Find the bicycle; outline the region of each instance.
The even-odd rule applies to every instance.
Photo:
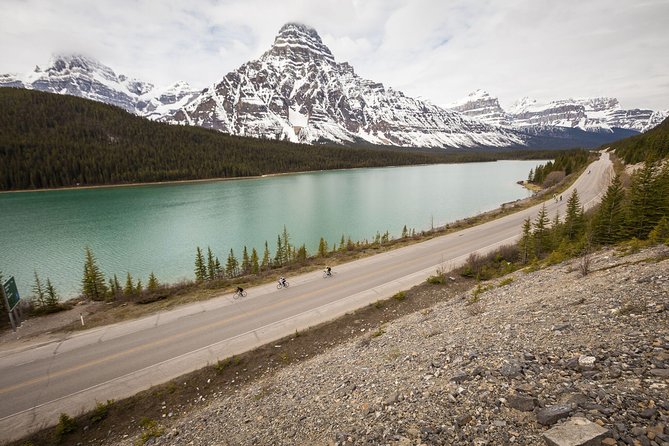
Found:
[[[236,291],[233,295],[233,299],[235,299],[236,300],[247,296],[247,292],[244,290],[240,291]]]
[[[282,281],[284,282],[279,282],[277,285],[277,289],[288,288],[289,286],[289,285],[288,281]]]
[[[334,277],[334,273],[332,271],[328,272],[329,271],[324,271],[323,274],[323,278]]]

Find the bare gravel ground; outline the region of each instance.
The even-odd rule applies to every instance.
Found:
[[[608,430],[601,444],[669,446],[669,248],[662,246],[623,257],[610,250],[597,253],[592,260],[592,272],[583,278],[576,260],[531,273],[517,273],[479,295],[479,301],[472,304],[472,291],[377,327],[319,354],[227,392],[223,386],[183,415],[167,403],[160,405],[163,416],[156,420],[163,434],[155,437],[142,432],[122,438],[111,433],[97,444],[130,446],[139,442],[155,445],[441,445],[456,444],[493,445],[507,444],[544,445],[543,433],[553,425],[567,418],[583,417]]]

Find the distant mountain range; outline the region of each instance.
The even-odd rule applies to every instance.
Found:
[[[460,112],[470,117],[492,124],[519,130],[546,127],[575,128],[590,132],[602,133],[611,132],[617,128],[644,132],[658,125],[669,115],[669,110],[657,111],[642,109],[622,109],[616,98],[601,97],[559,100],[546,103],[541,103],[536,100],[525,97],[515,103],[506,111],[501,107],[497,98],[482,90],[477,90],[465,98],[450,105],[446,108]]]
[[[308,143],[373,144],[412,147],[454,148],[491,148],[528,147],[559,148],[577,146],[592,147],[646,130],[658,124],[668,113],[645,110],[622,110],[616,99],[602,98],[558,101],[543,105],[529,100],[520,101],[510,111],[503,110],[496,99],[479,90],[458,103],[443,107],[408,97],[401,92],[358,76],[347,62],[338,63],[315,30],[305,25],[290,23],[282,27],[270,49],[257,60],[249,62],[224,76],[220,82],[199,92],[182,81],[162,90],[147,82],[117,74],[110,68],[93,59],[78,55],[56,55],[45,69],[38,67],[31,73],[24,75],[0,74],[0,87],[17,87],[78,96],[118,106],[130,112],[153,120],[175,124],[202,126],[230,134]]]

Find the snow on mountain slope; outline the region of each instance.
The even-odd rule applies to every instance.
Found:
[[[467,116],[478,119],[491,124],[505,126],[509,124],[509,118],[507,114],[500,105],[497,98],[491,97],[487,91],[479,89],[471,93],[464,99],[448,105],[447,108],[460,112]]]
[[[506,110],[502,109],[496,98],[481,90],[477,90],[464,99],[448,106],[453,109],[486,122],[526,132],[531,128],[533,134],[541,133],[542,129],[553,127],[577,128],[590,132],[612,132],[614,128],[619,128],[643,132],[657,125],[669,115],[669,111],[657,111],[636,109],[628,110],[623,109],[616,98],[603,97],[568,99],[542,103],[527,97],[520,99]]]
[[[46,69],[41,69],[38,65],[33,72],[23,75],[0,74],[0,87],[16,87],[77,96],[117,106],[136,114],[149,116],[162,115],[185,105],[197,93],[183,81],[165,89],[159,89],[146,82],[115,73],[111,68],[90,57],[64,54],[53,56]]]
[[[523,145],[523,137],[515,132],[465,117],[458,113],[406,96],[402,93],[378,83],[360,78],[348,63],[337,63],[332,54],[314,29],[301,24],[289,23],[280,30],[271,48],[257,60],[248,62],[235,71],[229,73],[217,84],[204,90],[201,95],[186,106],[162,120],[201,126],[233,134],[312,143],[328,142],[349,143],[364,141],[379,144],[420,147],[462,147]],[[298,115],[304,118],[295,120]]]

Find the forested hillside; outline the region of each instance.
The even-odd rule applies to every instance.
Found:
[[[658,126],[642,134],[627,138],[605,146],[614,148],[617,155],[623,159],[628,163],[637,163],[645,160],[649,158],[657,159],[664,158],[669,156],[669,117]]]
[[[236,137],[201,128],[160,124],[135,116],[115,107],[75,97],[11,88],[0,88],[0,190],[34,189],[59,187],[165,181],[246,176],[311,170],[433,163],[471,160],[469,155],[452,155],[414,151],[305,145],[251,138]]]

